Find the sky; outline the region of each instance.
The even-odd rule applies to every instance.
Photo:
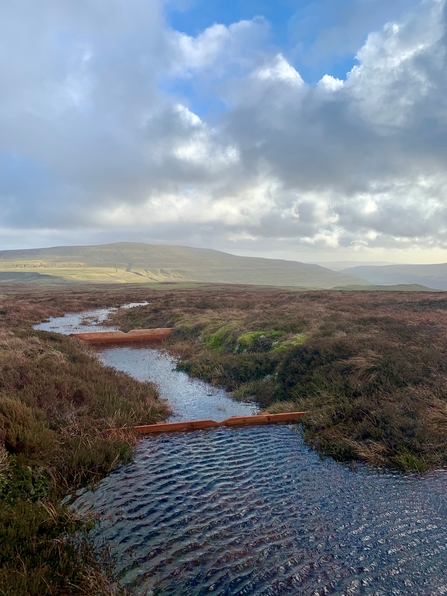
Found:
[[[133,241],[213,248],[237,254],[316,262],[340,261],[447,262],[447,0],[182,0],[0,0],[0,249]]]

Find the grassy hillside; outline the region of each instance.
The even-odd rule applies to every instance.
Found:
[[[343,271],[349,268],[360,266],[380,266],[393,265],[393,262],[385,261],[329,261],[321,262],[314,263],[335,271]]]
[[[362,291],[375,292],[379,291],[384,292],[434,292],[433,288],[429,288],[429,287],[418,284],[407,284],[385,285],[374,285],[372,284],[368,286],[361,285],[357,285],[337,287],[333,288],[334,290],[351,291]],[[443,290],[435,290],[440,292]]]
[[[394,265],[380,266],[359,266],[348,268],[342,271],[347,274],[359,276],[374,284],[421,284],[430,288],[435,289],[447,290],[447,263],[441,264]]]
[[[317,288],[326,289],[338,286],[353,285],[369,286],[368,282],[359,278],[327,269],[318,265],[312,265],[291,261],[241,257],[214,250],[162,245],[152,245],[141,243],[116,243],[96,246],[58,247],[43,249],[0,251],[0,280],[45,283],[101,282],[106,283],[151,283],[164,281],[264,285]]]

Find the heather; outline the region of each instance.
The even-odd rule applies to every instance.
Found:
[[[174,326],[170,348],[179,358],[179,367],[192,375],[226,388],[238,399],[253,399],[268,411],[303,410],[309,412],[303,420],[302,430],[305,441],[322,454],[341,461],[358,460],[374,465],[421,472],[447,463],[447,301],[444,293],[390,292],[351,292],[337,291],[302,292],[267,289],[226,288],[222,287],[178,291],[152,297],[150,305],[116,315],[115,320],[125,330],[137,327]]]
[[[168,407],[158,396],[153,384],[138,382],[126,375],[101,365],[92,352],[76,340],[53,333],[32,331],[31,324],[52,315],[110,304],[110,297],[100,294],[93,298],[88,292],[32,291],[3,290],[0,311],[0,595],[91,594],[125,594],[126,590],[120,588],[113,571],[113,561],[105,548],[101,553],[95,552],[88,538],[88,532],[95,520],[77,515],[62,500],[77,489],[94,484],[117,467],[131,459],[135,442],[133,434],[123,432],[105,433],[108,429],[162,420],[168,414]],[[123,299],[118,291],[115,301]]]

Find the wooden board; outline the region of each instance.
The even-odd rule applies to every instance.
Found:
[[[292,413],[271,414],[250,416],[236,417],[232,417],[221,422],[220,425],[229,427],[253,425],[272,424],[284,422],[295,422],[299,417],[303,416],[306,412],[294,412]]]
[[[71,334],[76,338],[89,343],[126,343],[142,341],[154,341],[167,339],[172,333],[173,329],[169,328],[157,328],[153,329],[140,329],[129,331],[127,334],[122,331],[106,331],[100,332],[78,333]]]
[[[161,423],[150,425],[134,426],[135,431],[140,434],[149,434],[167,432],[183,432],[224,426],[231,427],[238,427],[259,425],[291,422],[295,422],[307,412],[293,412],[291,413],[267,414],[250,416],[236,417],[232,417],[218,423],[212,420],[202,420],[168,423]]]
[[[204,429],[207,428],[214,428],[219,426],[219,424],[212,420],[198,420],[196,421],[192,421],[169,423],[160,423],[153,425],[136,426],[134,429],[137,433],[144,434],[171,432],[181,432]]]

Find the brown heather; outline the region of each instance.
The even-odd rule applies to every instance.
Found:
[[[115,468],[131,458],[136,439],[132,433],[117,432],[112,435],[102,432],[108,429],[163,420],[168,413],[168,405],[160,400],[152,384],[139,382],[124,374],[102,366],[86,346],[74,339],[51,333],[33,331],[31,325],[50,316],[96,307],[123,304],[134,297],[115,289],[114,296],[90,291],[42,290],[36,291],[32,288],[1,288],[0,311],[0,595],[5,596],[93,594],[110,595],[127,594],[116,582],[111,559],[106,550],[96,554],[88,538],[88,531],[94,521],[76,515],[60,502],[77,488],[97,482]]]

